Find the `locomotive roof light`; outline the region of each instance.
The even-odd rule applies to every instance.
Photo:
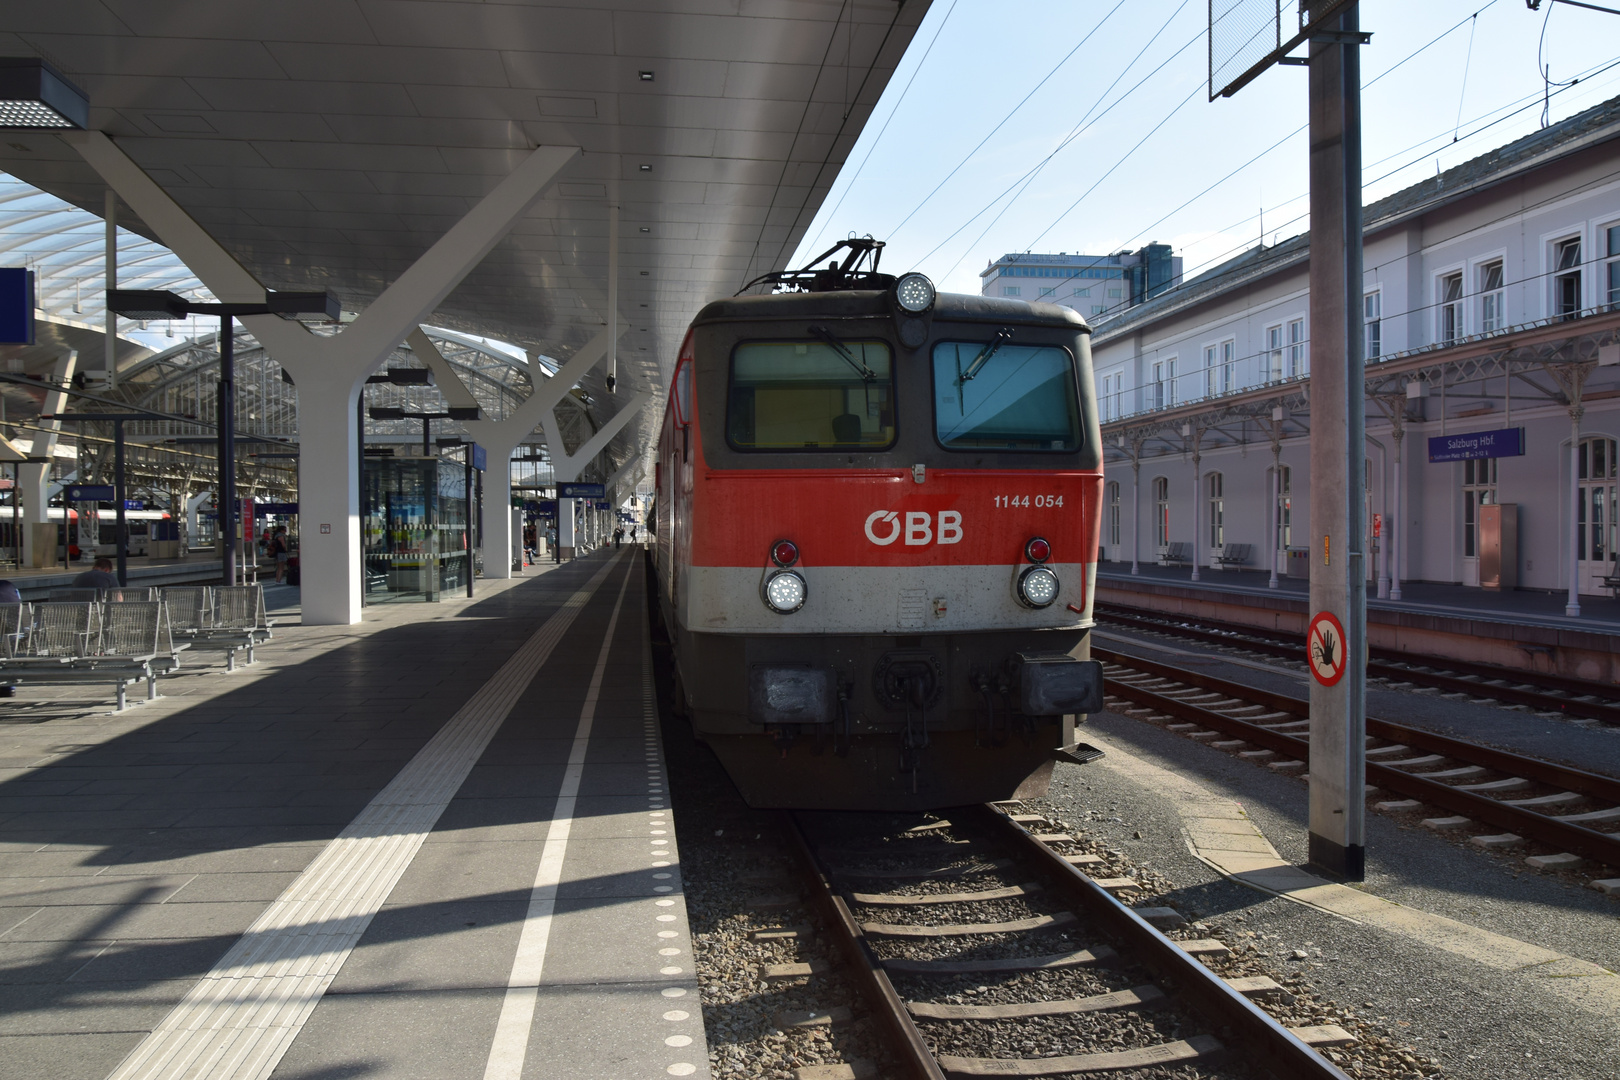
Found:
[[[1049,567],[1037,565],[1025,569],[1018,578],[1017,591],[1019,600],[1027,606],[1038,609],[1047,607],[1057,599],[1060,585],[1057,576]]]
[[[1051,550],[1048,541],[1040,537],[1033,537],[1026,543],[1025,554],[1031,563],[1041,564],[1047,562],[1051,556]]]
[[[779,614],[790,614],[798,611],[803,607],[807,597],[807,586],[803,576],[792,570],[780,569],[771,574],[764,584],[763,594],[765,603],[773,611]]]
[[[901,276],[896,282],[893,294],[896,305],[903,311],[912,315],[923,315],[931,309],[936,299],[935,287],[928,277],[918,272],[911,272]]]
[[[776,542],[771,549],[771,559],[778,567],[785,568],[790,567],[799,560],[799,552],[797,547],[792,541],[784,539]]]

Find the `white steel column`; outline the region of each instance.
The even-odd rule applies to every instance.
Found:
[[[509,463],[512,455],[588,372],[608,351],[610,332],[605,328],[584,345],[549,379],[543,379],[537,358],[530,362],[531,395],[521,403],[503,420],[480,420],[467,424],[470,434],[485,448],[490,461],[500,460],[508,463],[507,471],[498,483],[506,491],[502,505],[509,505],[511,488]],[[485,577],[511,577],[512,555],[522,538],[511,534],[510,515],[506,515],[493,529],[486,523],[485,546]],[[413,334],[410,345],[435,371],[441,382],[450,382],[471,401],[472,396],[424,333],[419,340]],[[558,480],[571,481],[577,477],[557,475]],[[548,441],[548,447],[555,456],[557,448]],[[559,547],[562,542],[559,522]]]
[[[1579,599],[1579,568],[1580,512],[1579,455],[1581,436],[1581,425],[1584,409],[1580,401],[1580,389],[1577,384],[1574,394],[1574,401],[1568,411],[1571,420],[1569,466],[1569,489],[1568,578],[1568,590],[1565,611],[1566,616],[1578,617],[1582,614]]]
[[[48,523],[49,471],[61,426],[60,421],[40,421],[39,426],[43,431],[35,433],[29,456],[47,460],[18,465],[23,525],[23,560],[25,565],[33,565],[36,559],[34,540],[35,525]],[[70,384],[77,368],[78,350],[71,350],[56,360],[52,368],[51,383],[52,387],[65,387]],[[67,394],[53,388],[44,395],[40,412],[53,414],[64,410],[67,403]]]
[[[538,147],[377,298],[360,316],[335,336],[321,337],[275,315],[251,316],[241,320],[295,381],[300,398],[300,497],[303,624],[347,624],[360,620],[359,490],[355,476],[356,400],[363,381],[420,324],[509,231],[579,151],[576,147]],[[171,248],[222,302],[263,302],[265,288],[102,132],[88,131],[63,135],[166,245]]]
[[[1135,576],[1140,574],[1139,565],[1140,494],[1140,462],[1141,440],[1137,439],[1133,445],[1132,465],[1133,473],[1133,513],[1131,574]]]
[[[558,541],[558,561],[567,561],[573,559],[576,554],[575,515],[575,500],[571,498],[559,498],[557,514]]]

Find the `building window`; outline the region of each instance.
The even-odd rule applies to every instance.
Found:
[[[1093,316],[1102,314],[1104,310],[1103,305],[1091,305],[1091,313]]]
[[[1021,286],[1007,286],[1003,288],[1003,295],[1009,297],[1016,297],[1021,295]]]
[[[1289,378],[1301,377],[1309,373],[1309,361],[1307,349],[1308,341],[1305,335],[1305,319],[1294,319],[1287,324],[1289,347]]]
[[[1077,287],[1073,289],[1073,295],[1077,297],[1089,297],[1091,293],[1090,288]]]
[[[1156,477],[1153,481],[1153,487],[1155,506],[1155,530],[1157,547],[1162,550],[1170,544],[1169,533],[1169,482],[1167,477]]]
[[[1113,409],[1116,375],[1103,375],[1100,391],[1100,411],[1103,422],[1107,422],[1113,419]]]
[[[1053,295],[1056,290],[1052,287],[1040,287],[1038,291],[1039,296],[1043,297]]]
[[[1443,275],[1439,280],[1439,303],[1437,313],[1437,343],[1446,346],[1454,345],[1463,335],[1463,282],[1461,272]]]
[[[1226,393],[1232,389],[1235,358],[1235,340],[1230,340],[1216,345],[1206,346],[1204,352],[1206,396],[1211,397]]]
[[[1114,288],[1110,287],[1107,291],[1108,298],[1113,299],[1117,299],[1122,297],[1122,290],[1119,288]]]
[[[1607,262],[1605,270],[1605,285],[1607,306],[1612,310],[1620,307],[1620,224],[1605,228]]]
[[[1562,318],[1572,318],[1578,316],[1581,310],[1581,242],[1579,236],[1559,242],[1554,245],[1555,274],[1553,280],[1553,303],[1555,316]]]
[[[1121,490],[1119,482],[1109,482],[1108,487],[1108,543],[1117,549],[1121,543],[1120,535]]]
[[[1464,557],[1477,557],[1478,549],[1479,507],[1496,503],[1497,459],[1465,460],[1463,486],[1464,512]]]
[[[1175,372],[1176,358],[1172,357],[1166,360],[1155,362],[1152,367],[1152,383],[1150,389],[1150,409],[1161,409],[1175,404]]]
[[[1363,305],[1365,361],[1370,362],[1376,360],[1382,355],[1381,348],[1381,291],[1374,291],[1364,295]]]
[[[1218,554],[1224,544],[1224,517],[1223,474],[1214,471],[1207,478],[1209,518],[1209,541],[1211,554]]]
[[[1284,333],[1282,324],[1266,328],[1266,381],[1280,381],[1283,376],[1284,350]]]
[[[1479,273],[1479,285],[1481,296],[1481,332],[1488,333],[1500,330],[1506,325],[1504,305],[1504,264],[1500,259],[1481,266]]]
[[[1596,437],[1583,440],[1578,451],[1577,561],[1614,561],[1616,553],[1616,479],[1620,479],[1620,463],[1617,459],[1617,450],[1620,446],[1615,439]],[[1607,567],[1603,572],[1612,573],[1614,567]]]

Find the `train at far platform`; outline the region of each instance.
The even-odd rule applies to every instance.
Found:
[[[1104,474],[1087,323],[1070,308],[1011,299],[940,293],[922,273],[881,274],[881,241],[846,240],[803,270],[776,272],[701,310],[684,339],[673,375],[658,446],[654,522],[658,614],[674,651],[673,708],[713,750],[745,798],[754,806],[810,809],[915,810],[1041,795],[1060,756],[1074,754],[1076,726],[1102,707],[1102,672],[1088,657]]]

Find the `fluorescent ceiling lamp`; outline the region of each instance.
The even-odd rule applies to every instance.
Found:
[[[0,58],[0,129],[86,129],[89,122],[87,96],[47,62],[37,57]]]

